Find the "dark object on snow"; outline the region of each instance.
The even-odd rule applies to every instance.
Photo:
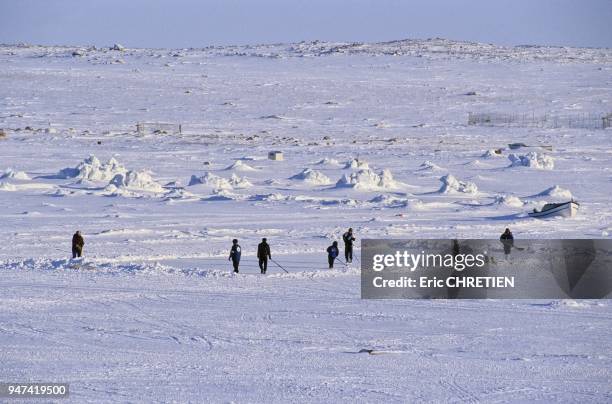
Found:
[[[500,240],[514,240],[513,235],[509,228],[506,228],[504,232],[500,237]]]
[[[514,240],[513,235],[509,228],[506,228],[504,232],[500,237],[500,241],[502,242],[504,249],[504,253],[507,255],[511,253],[511,250],[514,244]]]
[[[342,237],[344,242],[345,252],[345,259],[347,263],[351,263],[352,262],[353,254],[353,242],[355,241],[355,237],[353,235],[353,229],[349,228],[347,232],[344,233]]]
[[[75,231],[77,232],[73,235],[72,242],[72,252],[73,258],[81,257],[84,244],[84,240],[82,236],[80,231]]]
[[[268,243],[266,238],[263,238],[261,243],[258,246],[257,253],[257,257],[259,261],[259,265],[261,273],[265,274],[267,270],[268,259],[271,259],[271,254],[270,247]]]
[[[233,242],[233,244],[230,251],[229,258],[228,260],[231,260],[233,265],[234,272],[237,273],[239,272],[239,265],[241,257],[241,247],[238,243],[238,239],[233,239],[232,244]]]
[[[335,259],[338,257],[339,253],[338,245],[337,241],[334,241],[332,245],[327,248],[329,268],[332,270]]]

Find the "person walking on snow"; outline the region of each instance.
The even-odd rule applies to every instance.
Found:
[[[270,247],[268,243],[266,238],[262,238],[262,242],[258,246],[257,253],[257,257],[259,261],[259,265],[261,272],[261,274],[265,274],[267,270],[268,259],[271,259],[271,254]]]
[[[227,259],[232,261],[234,273],[238,273],[239,271],[239,266],[241,255],[241,248],[239,244],[237,239],[233,239],[232,242],[232,246],[230,251],[229,258],[230,259]]]
[[[338,257],[339,253],[338,245],[337,241],[334,241],[331,246],[327,247],[328,259],[329,269],[333,269],[334,262],[337,257]]]
[[[84,244],[84,240],[82,236],[80,231],[76,231],[72,238],[72,255],[73,259],[82,256],[82,252]]]
[[[511,253],[512,248],[514,244],[514,238],[512,233],[509,228],[506,228],[504,232],[500,237],[500,241],[502,242],[504,249],[504,253],[507,255]]]
[[[353,229],[349,228],[347,232],[344,233],[342,237],[344,242],[345,252],[345,259],[347,263],[351,263],[352,262],[353,254],[353,242],[355,241],[355,237],[353,235]]]

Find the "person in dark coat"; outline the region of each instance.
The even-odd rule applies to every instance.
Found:
[[[504,247],[504,252],[506,255],[510,254],[513,246],[513,242],[514,238],[512,233],[509,228],[506,228],[504,232],[500,237],[500,241],[501,241]]]
[[[333,269],[334,262],[337,257],[338,257],[339,253],[338,245],[337,241],[334,241],[332,245],[327,248],[328,258],[329,269]]]
[[[355,241],[355,237],[353,235],[353,229],[349,228],[347,232],[344,233],[342,237],[344,242],[345,252],[345,259],[347,263],[351,263],[352,262],[353,254],[353,242]]]
[[[82,236],[80,231],[76,231],[72,238],[72,254],[73,258],[81,257],[84,244],[84,240]]]
[[[268,259],[271,259],[271,254],[270,247],[268,243],[266,238],[263,238],[261,243],[258,246],[257,253],[257,257],[259,261],[259,265],[261,272],[261,274],[265,274],[267,270]]]
[[[238,243],[238,239],[233,239],[232,242],[232,246],[230,252],[229,259],[227,260],[231,260],[233,265],[234,273],[238,273],[239,271],[239,266],[241,255],[241,247]]]

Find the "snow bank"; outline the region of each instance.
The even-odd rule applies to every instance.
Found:
[[[331,158],[325,158],[315,163],[317,165],[322,165],[338,167],[342,165],[341,164],[338,160]]]
[[[230,178],[229,183],[235,188],[248,188],[252,186],[252,183],[248,181],[245,177],[240,177],[236,174],[232,174]]]
[[[568,190],[560,187],[557,185],[555,185],[535,195],[537,197],[551,197],[559,199],[568,200],[572,199],[573,197],[572,193]]]
[[[340,180],[336,183],[336,187],[349,187],[360,190],[366,191],[387,190],[399,189],[402,184],[394,180],[390,171],[386,169],[382,171],[380,175],[369,169],[365,169],[357,172],[354,172],[348,175],[344,174]]]
[[[490,149],[481,155],[482,158],[497,158],[502,157],[502,154],[500,149]]]
[[[347,169],[369,170],[369,165],[366,161],[355,158],[352,159],[348,161],[347,161],[344,168]]]
[[[160,193],[164,192],[164,188],[158,183],[153,180],[149,172],[145,170],[141,170],[139,171],[129,171],[125,173],[116,174],[110,182],[107,190],[115,191],[116,189],[135,190],[156,193]]]
[[[203,176],[199,177],[194,175],[193,174],[190,180],[189,185],[190,186],[201,184],[211,187],[216,190],[229,190],[233,189],[232,183],[226,179],[216,175],[209,172],[206,172]]]
[[[327,185],[331,183],[331,179],[324,174],[319,171],[314,170],[307,168],[301,172],[289,178],[295,180],[300,180],[308,183],[314,185]]]
[[[524,204],[518,197],[510,195],[498,195],[496,196],[495,197],[495,204],[508,206],[511,207],[522,207]]]
[[[74,168],[63,168],[58,174],[59,177],[67,179],[70,178],[76,178],[82,181],[91,181],[95,182],[108,181],[112,180],[117,174],[125,174],[128,170],[116,160],[112,157],[106,164],[102,164],[96,156],[91,155]]]
[[[202,184],[211,187],[215,191],[221,191],[223,190],[230,191],[236,188],[248,188],[252,186],[252,183],[245,178],[234,174],[232,174],[229,180],[211,173],[207,171],[203,176],[199,177],[193,174],[190,180],[188,186],[192,186]]]
[[[543,169],[552,170],[554,167],[554,159],[547,155],[535,152],[530,152],[524,155],[511,154],[507,157],[511,162],[511,167],[522,166],[530,167],[538,169]]]
[[[25,172],[21,171],[16,171],[10,168],[8,168],[0,175],[0,179],[8,179],[25,180],[29,180],[31,179]]]
[[[227,167],[226,170],[233,170],[247,172],[257,171],[257,169],[252,167],[248,164],[244,163],[240,160],[236,160],[233,164]]]
[[[458,180],[458,179],[450,174],[449,174],[440,178],[442,185],[439,191],[441,193],[457,193],[476,194],[478,191],[477,186],[471,182]]]
[[[444,171],[444,169],[443,168],[428,160],[426,161],[425,161],[419,166],[419,170],[425,171],[423,170],[434,171]]]
[[[17,189],[15,186],[9,183],[5,182],[0,182],[0,191],[10,191],[8,192],[16,191]]]

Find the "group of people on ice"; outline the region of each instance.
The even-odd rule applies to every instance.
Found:
[[[272,259],[270,246],[267,242],[267,238],[263,238],[261,243],[258,244],[257,251],[257,257],[261,274],[266,274],[267,271],[268,261]],[[356,239],[353,234],[353,229],[349,228],[342,236],[344,243],[346,264],[352,263],[353,253],[353,244]],[[242,249],[237,240],[233,238],[228,260],[232,262],[234,272],[239,274],[239,268]],[[327,249],[329,269],[333,269],[334,263],[338,258],[339,255],[338,242],[334,241]]]
[[[271,249],[266,238],[262,238],[262,242],[258,244],[257,251],[257,258],[261,274],[266,274],[268,265],[268,260],[272,260]],[[342,239],[344,244],[345,264],[352,263],[353,257],[353,245],[356,239],[353,233],[353,229],[349,227],[348,231],[343,234]],[[233,270],[236,274],[239,271],[242,249],[237,239],[233,239],[228,260],[232,262]],[[76,231],[72,239],[72,252],[73,258],[81,257],[83,249],[85,243],[80,231]],[[339,259],[340,251],[336,240],[327,249],[327,255],[329,268],[333,269],[335,261]],[[510,229],[506,228],[500,239],[503,242],[507,255],[512,247],[514,239]]]

